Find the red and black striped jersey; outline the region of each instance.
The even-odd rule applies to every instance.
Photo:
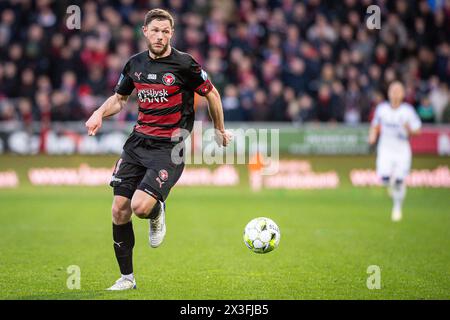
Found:
[[[136,88],[139,108],[137,123],[134,127],[134,131],[147,138],[170,142],[172,136],[176,136],[181,128],[191,132],[194,121],[194,91],[203,96],[210,92],[213,87],[206,73],[191,55],[177,50],[172,47],[170,55],[162,58],[152,59],[149,55],[148,50],[137,54],[130,58],[123,69],[119,80],[114,91],[122,95],[130,95]]]

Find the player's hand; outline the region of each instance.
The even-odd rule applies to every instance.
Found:
[[[226,147],[230,142],[232,138],[232,137],[231,133],[230,133],[225,130],[221,130],[215,129],[215,139],[218,145],[221,146]]]
[[[376,144],[377,137],[374,135],[369,135],[368,142],[370,146],[372,146]]]
[[[377,142],[380,129],[379,126],[371,126],[370,128],[368,137],[368,141],[367,141],[370,146],[372,146],[376,145]]]
[[[377,139],[377,135],[373,133],[370,133],[368,139],[369,148],[368,150],[370,154],[373,154],[375,152],[376,148]]]
[[[86,122],[85,125],[88,131],[88,135],[90,136],[94,136],[101,127],[102,125],[102,115],[97,111],[96,110]]]

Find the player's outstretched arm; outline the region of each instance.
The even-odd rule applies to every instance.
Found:
[[[408,136],[419,135],[421,133],[421,129],[420,127],[416,127],[412,128],[409,124],[405,124],[405,130],[407,131],[408,135]]]
[[[205,96],[208,101],[208,108],[210,116],[213,122],[216,133],[216,140],[219,145],[223,146],[227,146],[231,139],[231,135],[225,131],[223,111],[220,94],[214,86],[213,89]]]
[[[376,143],[380,130],[380,126],[378,125],[372,125],[370,128],[369,132],[368,143],[372,146]]]
[[[92,136],[95,135],[102,125],[102,118],[113,115],[121,111],[126,103],[129,96],[121,95],[116,93],[109,97],[91,116],[86,122],[85,125],[88,131],[88,135]]]

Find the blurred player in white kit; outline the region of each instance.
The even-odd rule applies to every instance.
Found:
[[[389,100],[379,104],[376,108],[374,117],[371,124],[369,135],[369,144],[374,145],[379,137],[376,162],[377,174],[382,180],[383,184],[388,187],[389,193],[393,200],[392,221],[400,221],[402,218],[402,204],[406,194],[406,185],[405,181],[410,171],[412,154],[409,140],[409,136],[420,133],[421,122],[413,106],[407,103],[403,102],[405,91],[403,84],[397,81],[391,83],[388,89],[388,96]]]

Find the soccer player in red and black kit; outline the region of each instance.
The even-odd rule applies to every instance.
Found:
[[[115,89],[115,94],[110,97],[92,115],[86,123],[88,135],[95,135],[102,125],[102,119],[120,112],[133,90],[137,90],[139,109],[138,119],[133,131],[124,145],[123,152],[116,164],[110,184],[113,188],[114,196],[112,211],[114,250],[122,276],[107,290],[124,290],[136,288],[136,282],[133,275],[132,252],[135,241],[131,218],[133,212],[138,218],[149,219],[149,239],[151,247],[157,248],[162,242],[166,233],[165,218],[165,201],[171,189],[180,177],[184,168],[184,163],[179,164],[171,158],[172,150],[180,141],[179,131],[192,131],[194,119],[194,93],[205,96],[208,102],[210,115],[214,124],[216,135],[216,141],[224,147],[229,143],[230,137],[224,127],[223,113],[220,95],[208,78],[207,74],[189,54],[178,51],[169,44],[174,32],[174,21],[170,13],[161,9],[153,9],[146,14],[142,30],[150,49],[132,56],[126,64]]]

